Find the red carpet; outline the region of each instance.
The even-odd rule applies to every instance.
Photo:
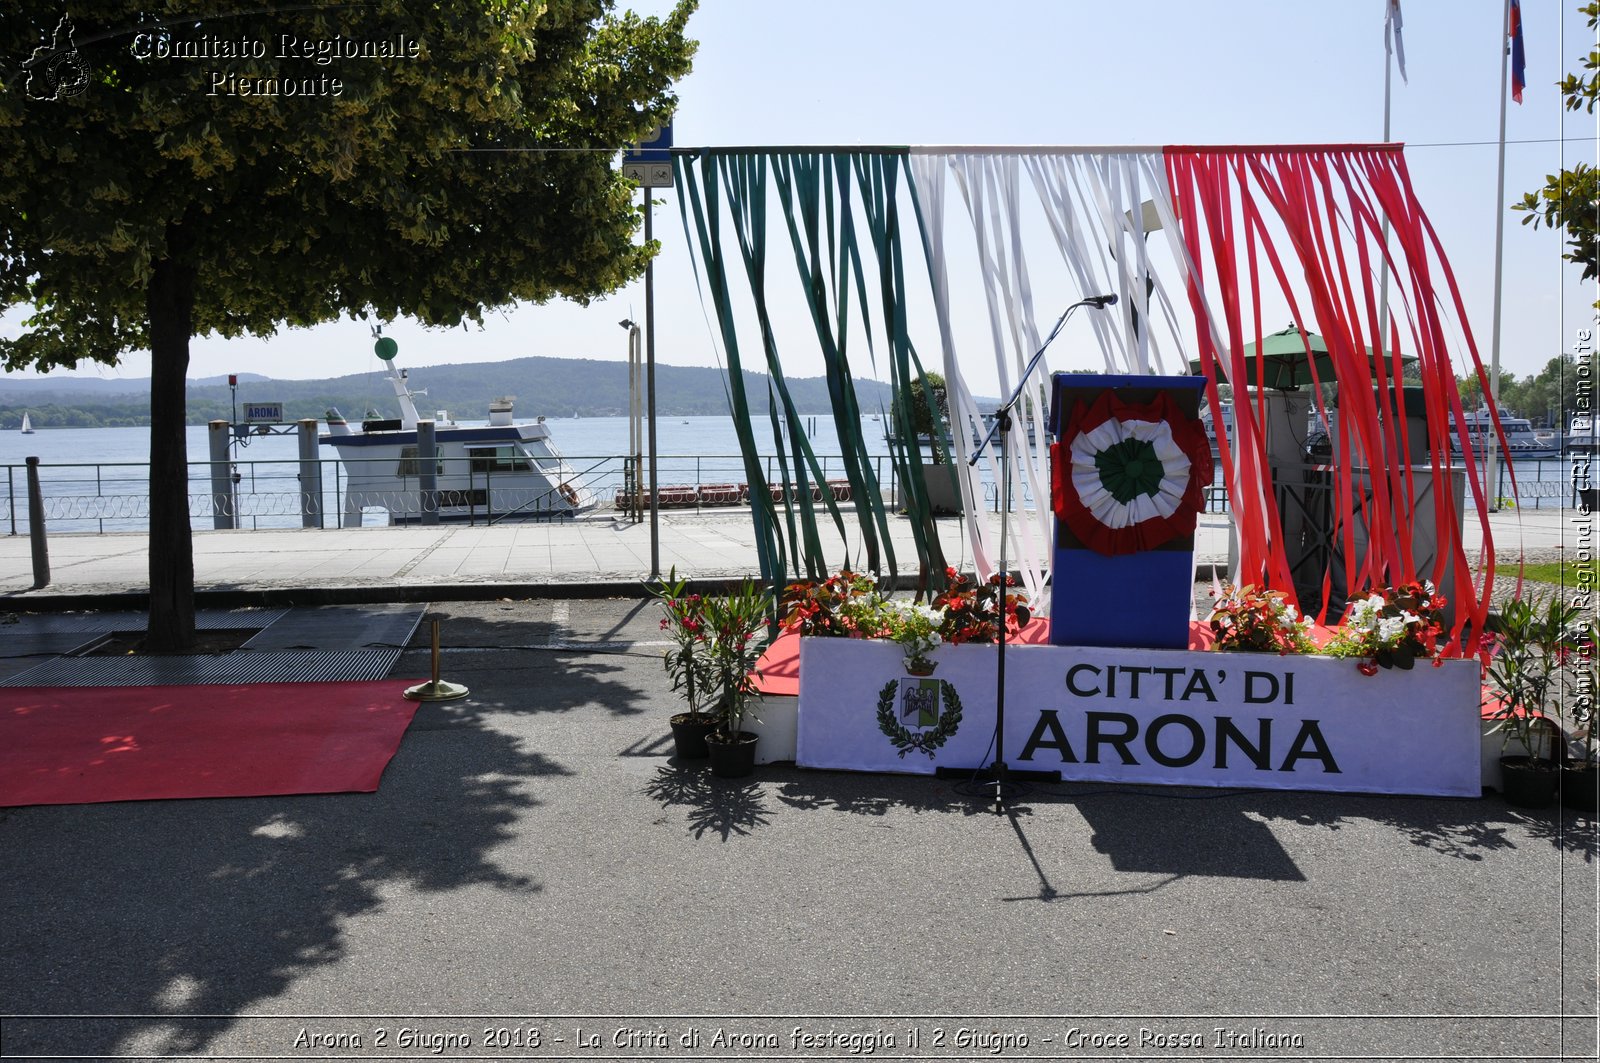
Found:
[[[411,681],[388,680],[379,682],[137,687],[0,688],[0,806],[95,803],[113,801],[375,791],[417,707],[401,696]]]

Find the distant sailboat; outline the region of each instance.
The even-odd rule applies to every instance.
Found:
[[[35,430],[32,426],[29,413],[25,411],[22,417],[20,432],[23,434],[33,434]]]

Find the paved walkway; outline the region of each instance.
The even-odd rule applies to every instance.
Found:
[[[343,529],[202,531],[193,534],[196,588],[203,592],[280,592],[310,590],[335,594],[427,597],[452,588],[469,597],[484,597],[497,587],[507,596],[524,597],[537,593],[582,596],[632,595],[650,575],[650,525],[598,518],[578,521],[481,527],[457,526]],[[149,536],[143,533],[53,534],[48,543],[51,580],[45,589],[34,591],[29,536],[0,536],[0,593],[16,603],[55,598],[136,593],[146,590]],[[660,517],[660,568],[698,579],[739,578],[760,571],[747,510],[664,514]],[[1494,513],[1489,520],[1498,556],[1550,560],[1593,547],[1593,518],[1569,509],[1548,508]],[[1202,564],[1226,564],[1230,517],[1206,514],[1197,537],[1197,560]],[[971,561],[957,518],[938,521],[946,556],[965,568]],[[829,527],[823,539],[839,563],[862,559],[858,541],[845,542]],[[897,558],[915,558],[909,522],[892,518],[891,533]],[[1471,520],[1466,531],[1469,547],[1476,552],[1482,535]]]
[[[998,817],[956,780],[762,766],[750,778],[726,781],[672,757],[667,718],[679,702],[661,665],[657,609],[635,600],[443,602],[446,677],[471,689],[465,700],[421,706],[377,793],[157,801],[0,809],[3,1030],[7,1057],[281,1059],[430,1056],[453,1037],[442,1058],[723,1059],[1256,1058],[1498,1060],[1595,1058],[1596,852],[1593,821],[1569,810],[1515,811],[1497,797],[1468,800],[1065,783],[1037,785]],[[426,633],[419,631],[394,676],[427,676]],[[824,1037],[894,1034],[869,1053]],[[712,1047],[747,1033],[776,1038],[774,1048]],[[11,644],[0,634],[0,676],[33,663],[4,656]],[[818,1039],[791,1049],[794,1030]]]

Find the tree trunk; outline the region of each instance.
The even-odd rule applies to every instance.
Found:
[[[149,612],[145,649],[159,653],[191,649],[195,643],[193,548],[190,521],[186,437],[186,377],[195,298],[196,273],[186,254],[193,237],[180,223],[168,223],[167,257],[155,262],[147,294],[147,308],[152,359],[149,510]]]

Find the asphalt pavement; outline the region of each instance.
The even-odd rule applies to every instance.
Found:
[[[1038,783],[997,816],[959,780],[759,767],[749,780],[721,780],[672,757],[666,717],[674,710],[654,608],[636,599],[522,599],[433,605],[441,621],[444,677],[471,688],[465,701],[422,705],[377,793],[0,809],[1,1055],[89,1058],[818,1058],[1595,1059],[1597,837],[1593,822],[1569,811],[1513,811],[1497,797],[1460,800]],[[429,668],[424,625],[393,673],[423,679]],[[0,675],[13,675],[39,658],[0,656]]]

